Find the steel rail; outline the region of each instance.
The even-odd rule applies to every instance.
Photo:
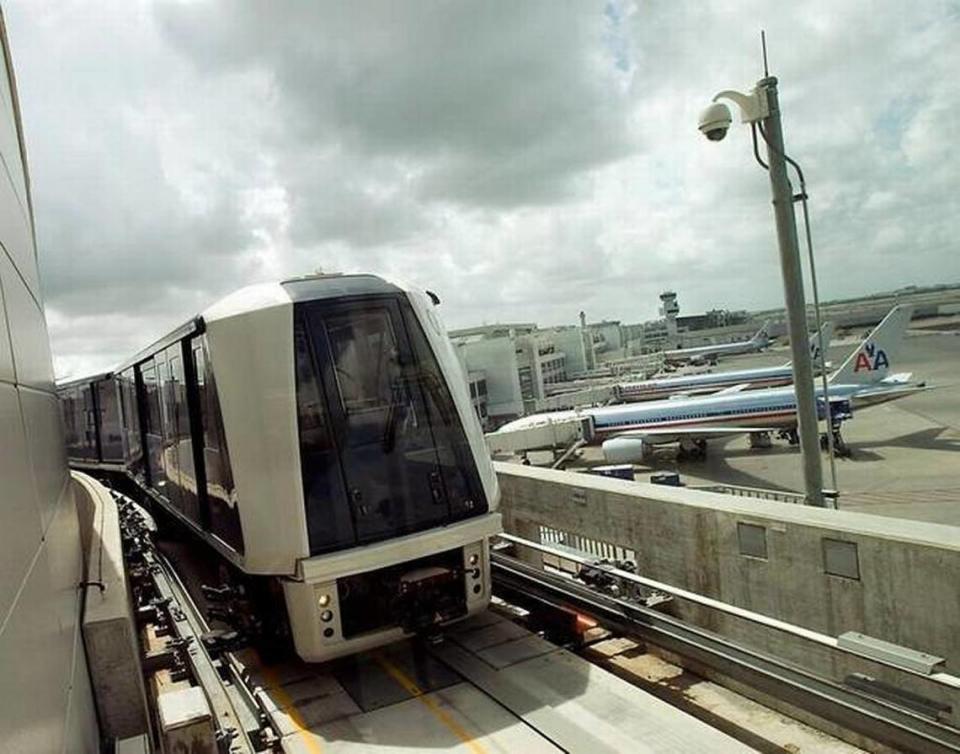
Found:
[[[941,671],[928,674],[903,666],[860,654],[840,645],[837,638],[826,634],[727,603],[720,600],[610,566],[600,565],[588,554],[580,555],[568,549],[562,549],[504,533],[497,538],[587,567],[599,569],[616,577],[690,602],[818,644],[839,652],[875,662],[952,689],[960,689],[960,677]]]
[[[232,677],[232,667],[211,657],[203,643],[202,637],[209,627],[167,558],[151,547],[144,552],[144,560],[150,571],[158,596],[163,600],[169,600],[166,608],[171,624],[179,639],[186,642],[183,654],[197,682],[203,690],[209,702],[215,728],[222,750],[238,754],[254,754],[261,750],[250,737],[252,722],[255,729],[261,728],[259,706],[240,679],[229,685],[219,671],[222,666]]]
[[[869,738],[907,751],[926,752],[960,752],[960,731],[911,711],[863,694],[799,668],[778,658],[746,647],[661,612],[601,594],[564,576],[553,574],[494,551],[492,561],[495,586],[516,596],[558,609],[575,610],[624,635],[637,637],[693,660],[762,692]]]

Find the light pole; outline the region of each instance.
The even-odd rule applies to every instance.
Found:
[[[793,206],[793,192],[787,173],[787,161],[784,148],[777,91],[777,78],[766,75],[749,94],[729,90],[720,92],[700,117],[700,129],[711,141],[719,141],[724,137],[732,120],[729,108],[717,100],[728,99],[739,105],[743,123],[749,123],[754,130],[754,152],[758,161],[768,169],[773,200],[792,360],[793,379],[797,405],[798,423],[807,505],[825,506],[819,442],[818,418],[806,319],[806,310],[797,231]],[[757,151],[756,128],[760,131],[766,145],[767,163],[763,163]]]

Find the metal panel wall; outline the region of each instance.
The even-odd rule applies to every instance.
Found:
[[[0,688],[0,740],[5,751],[95,751],[98,747],[98,734],[80,631],[80,600],[77,585],[81,578],[82,555],[77,517],[67,473],[62,426],[53,385],[53,371],[39,291],[27,175],[22,159],[16,100],[6,61],[7,48],[5,28],[0,17],[0,162],[0,265],[0,532],[0,666],[5,676]]]

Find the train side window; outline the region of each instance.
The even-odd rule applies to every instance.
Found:
[[[163,492],[166,485],[166,477],[161,462],[163,447],[163,442],[160,399],[160,388],[156,360],[151,360],[141,365],[141,375],[144,393],[144,399],[146,407],[144,432],[146,440],[146,448],[147,466],[150,474],[151,486],[159,492]]]
[[[136,374],[132,367],[120,374],[118,378],[120,389],[122,421],[124,440],[124,458],[129,469],[136,476],[142,476],[144,467],[136,386]]]
[[[113,378],[107,378],[96,383],[97,397],[97,403],[99,411],[99,425],[101,448],[101,458],[105,461],[115,462],[123,460],[123,446],[120,419],[120,411],[118,395],[118,381]]]
[[[201,523],[199,499],[197,495],[196,474],[190,428],[190,417],[187,402],[185,372],[183,365],[183,344],[179,342],[167,349],[167,353],[171,379],[170,391],[173,435],[167,442],[174,449],[172,454],[177,466],[178,494],[182,512],[195,523]]]
[[[167,480],[165,495],[176,508],[182,511],[179,474],[178,432],[176,422],[176,386],[175,374],[178,368],[176,351],[172,348],[164,352],[165,360],[157,366],[161,384],[161,401],[163,436],[163,444],[162,463]]]
[[[63,389],[59,394],[61,405],[61,410],[64,422],[65,440],[69,458],[79,458],[79,440],[80,434],[78,429],[77,414],[77,398],[78,392],[76,388]]]
[[[81,442],[80,456],[88,460],[99,460],[98,446],[97,413],[93,388],[91,384],[80,387],[80,405],[82,412],[82,420],[80,426],[80,434]]]
[[[206,479],[207,502],[211,532],[239,553],[243,553],[243,536],[238,508],[238,504],[214,374],[208,354],[208,348],[205,336],[192,341],[191,347],[200,413],[204,468]]]

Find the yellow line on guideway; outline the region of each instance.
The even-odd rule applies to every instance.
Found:
[[[442,723],[450,730],[475,754],[486,754],[486,749],[477,742],[473,736],[461,725],[435,700],[426,695],[402,670],[378,652],[375,656],[376,661],[396,682],[419,701]]]
[[[322,754],[323,750],[316,735],[311,732],[296,707],[294,701],[283,688],[277,675],[272,669],[261,663],[259,668],[264,678],[270,685],[270,690],[275,697],[282,711],[288,715],[293,726],[310,754]]]

